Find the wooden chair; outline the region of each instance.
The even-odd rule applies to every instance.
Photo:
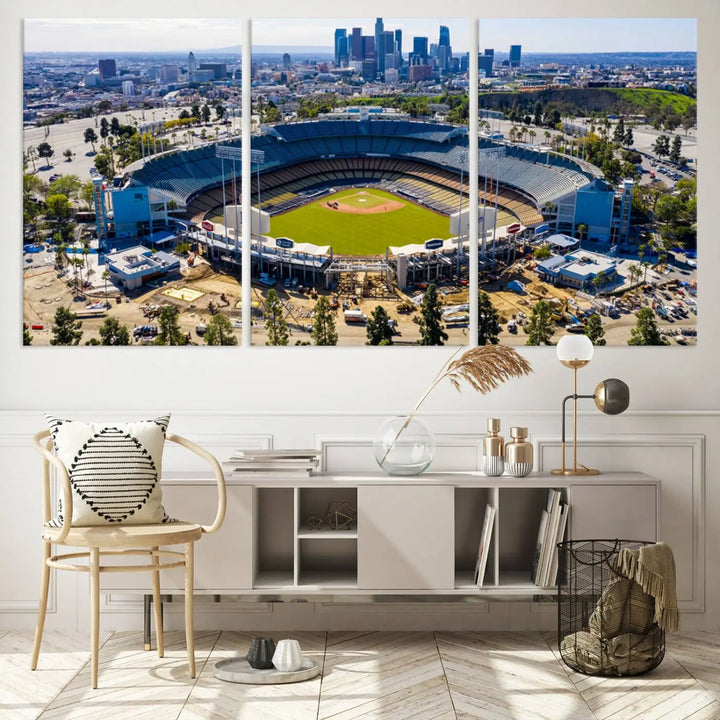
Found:
[[[222,470],[216,459],[208,452],[184,438],[168,433],[166,439],[182,446],[203,458],[212,467],[217,485],[218,503],[216,516],[212,524],[207,526],[183,521],[164,524],[73,527],[71,523],[73,503],[71,486],[66,466],[51,452],[52,440],[45,441],[51,433],[47,430],[35,434],[32,445],[43,457],[43,522],[47,523],[51,520],[50,466],[56,469],[62,492],[64,521],[61,527],[42,527],[43,557],[40,600],[31,665],[32,670],[36,670],[46,614],[50,569],[88,572],[90,577],[91,615],[91,647],[92,687],[97,688],[98,665],[100,573],[105,572],[150,571],[153,575],[153,600],[159,658],[164,656],[163,633],[160,594],[160,570],[176,567],[185,567],[185,630],[190,677],[195,678],[193,626],[194,544],[203,534],[216,532],[223,523],[226,509],[226,489]],[[134,555],[149,557],[149,563],[131,565],[100,565],[100,556]],[[52,554],[52,545],[62,545],[88,549],[83,552]],[[161,546],[184,544],[184,552],[160,549]],[[74,561],[87,557],[87,564],[81,564]]]

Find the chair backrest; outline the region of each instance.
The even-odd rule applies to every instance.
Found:
[[[43,458],[43,523],[48,523],[52,517],[50,481],[51,477],[51,467],[55,468],[62,490],[63,520],[60,532],[53,540],[57,543],[62,543],[65,539],[72,526],[73,506],[73,494],[68,472],[64,464],[53,452],[53,442],[50,436],[50,431],[46,429],[34,435],[32,443],[35,449]],[[226,511],[226,487],[223,471],[218,461],[212,454],[186,438],[168,432],[165,440],[173,442],[187,449],[205,460],[212,469],[217,488],[218,500],[216,515],[211,524],[201,526],[203,533],[212,533],[217,531],[221,526],[224,520]]]

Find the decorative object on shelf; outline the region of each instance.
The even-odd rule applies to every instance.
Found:
[[[255,475],[267,477],[305,477],[313,472],[318,467],[320,460],[320,449],[240,449],[235,451],[228,460],[222,463],[223,471],[238,476],[251,477]]]
[[[304,658],[297,640],[291,639],[283,639],[278,642],[272,659],[272,663],[276,669],[282,672],[292,672],[303,668]]]
[[[253,638],[250,645],[247,656],[247,660],[250,666],[255,669],[268,669],[273,667],[273,658],[275,650],[275,644],[273,638]]]
[[[392,475],[416,475],[422,473],[431,464],[435,451],[435,443],[434,436],[421,421],[414,417],[396,416],[387,421],[380,429],[374,443],[375,459],[383,470]]]
[[[345,501],[331,501],[326,512],[325,520],[332,530],[347,530],[351,528],[357,517],[357,510],[349,503]]]
[[[593,356],[593,344],[586,335],[564,335],[556,347],[557,356],[562,364],[574,371],[574,393],[563,398],[562,409],[562,468],[552,470],[552,474],[569,476],[580,475],[597,475],[600,471],[577,463],[577,399],[593,399],[600,412],[612,415],[619,414],[625,411],[629,404],[629,389],[626,383],[616,378],[611,378],[600,382],[592,395],[579,395],[577,391],[577,370],[588,365]],[[566,467],[566,429],[565,425],[566,401],[573,399],[573,460],[572,467]]]
[[[405,467],[402,463],[403,457],[413,445],[407,444],[406,450],[395,458],[394,451],[412,424],[416,422],[415,414],[434,387],[447,377],[457,391],[461,391],[461,380],[465,381],[474,389],[482,394],[486,394],[511,377],[517,377],[533,372],[530,363],[511,347],[503,345],[486,345],[465,350],[459,358],[455,359],[462,348],[458,349],[443,365],[433,380],[423,393],[413,409],[405,418],[394,418],[382,427],[374,444],[375,458],[381,468],[390,474],[409,475],[422,473],[430,464],[434,455],[435,443],[424,440],[418,444],[414,451],[409,453],[410,465]],[[432,435],[422,426],[424,432],[432,441]],[[417,425],[414,432],[418,433]],[[430,458],[423,458],[427,454]]]
[[[511,427],[510,431],[511,441],[505,445],[505,469],[508,475],[515,477],[525,477],[533,470],[533,447],[531,443],[527,441],[528,433],[527,427]]]
[[[324,519],[322,516],[315,514],[311,514],[303,523],[304,527],[308,530],[320,530],[324,523]]]
[[[488,434],[483,439],[483,471],[487,476],[494,477],[502,475],[504,468],[504,441],[503,437],[499,435],[500,427],[500,420],[496,418],[488,418],[487,423]]]

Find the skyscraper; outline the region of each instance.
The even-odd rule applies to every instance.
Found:
[[[416,36],[413,39],[413,55],[420,58],[421,62],[416,64],[426,64],[428,56],[428,37]]]
[[[191,78],[196,73],[197,69],[197,63],[193,52],[191,50],[188,55],[188,74]]]
[[[486,48],[483,55],[478,55],[478,60],[479,70],[484,72],[486,77],[493,77],[494,53],[494,49],[490,49]]]
[[[98,67],[100,78],[103,80],[111,77],[115,77],[117,73],[116,70],[116,63],[114,59],[98,59]]]
[[[286,53],[283,54],[282,59],[283,69],[286,70],[290,70],[291,68],[291,58],[290,54],[286,52]]]
[[[383,31],[383,72],[388,68],[395,68],[397,64],[395,57],[396,50],[395,49],[394,31]]]
[[[452,56],[452,52],[450,42],[450,36],[449,27],[441,25],[439,31],[438,54],[438,60],[442,70],[447,70]]]
[[[394,35],[395,33],[395,48],[398,55],[399,62],[398,66],[402,65],[402,29],[396,29]]]
[[[358,27],[354,27],[352,30],[350,54],[351,56],[351,60],[361,61],[363,58],[363,51],[362,28]]]
[[[385,40],[383,19],[378,17],[375,24],[374,45],[376,54],[378,70],[380,72],[384,72],[385,66],[385,50],[384,48]]]
[[[376,56],[375,39],[373,36],[362,36],[362,51],[361,56],[363,60],[376,60]]]
[[[344,45],[347,50],[347,31],[343,28],[339,28],[335,30],[334,39],[334,53],[335,66],[341,66],[341,44],[343,40],[345,41]]]
[[[511,45],[509,55],[509,62],[511,67],[519,67],[521,63],[521,45]]]
[[[349,55],[348,48],[349,42],[349,38],[345,37],[341,37],[339,41],[339,62],[340,66],[346,67],[348,64]]]

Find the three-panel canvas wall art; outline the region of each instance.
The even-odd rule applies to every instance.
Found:
[[[251,65],[242,67],[242,22],[231,19],[27,19],[24,26],[23,107],[23,343],[32,347],[72,345],[399,346],[501,344],[546,346],[568,333],[586,333],[596,345],[693,347],[698,339],[696,177],[698,164],[696,23],[694,19],[468,19],[368,17],[253,21]],[[249,75],[251,118],[243,118],[243,72]],[[242,143],[250,144],[250,172],[242,180]],[[249,196],[250,218],[241,217]]]

